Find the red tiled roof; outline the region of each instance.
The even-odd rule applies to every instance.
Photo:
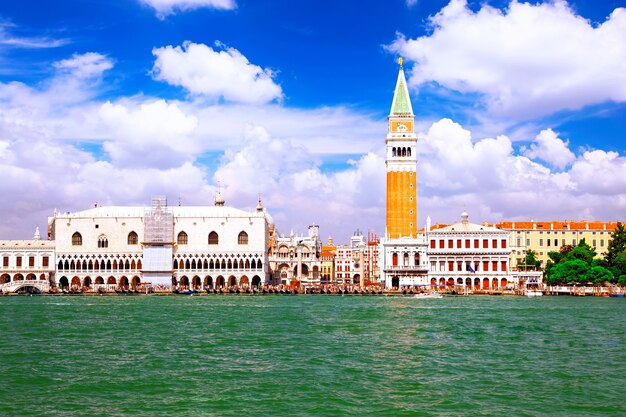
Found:
[[[505,230],[600,230],[613,231],[617,226],[617,222],[588,221],[584,220],[578,221],[558,221],[503,221],[493,226]]]

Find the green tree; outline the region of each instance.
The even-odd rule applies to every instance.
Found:
[[[613,266],[613,263],[618,256],[626,252],[626,229],[622,223],[618,222],[616,229],[612,232],[611,236],[611,240],[609,242],[605,259],[606,259],[609,266]]]
[[[530,249],[528,249],[525,253],[525,257],[523,263],[519,265],[521,267],[526,270],[535,270],[540,269],[541,262],[536,258],[536,252]]]
[[[589,264],[583,260],[579,259],[573,259],[571,260],[563,261],[555,265],[551,268],[550,273],[546,278],[546,283],[549,285],[555,285],[564,283],[569,284],[577,282],[587,282],[590,277],[590,272],[591,268]]]
[[[612,272],[605,268],[601,266],[593,266],[589,272],[589,279],[595,284],[602,284],[606,282],[611,282],[614,277]]]
[[[593,260],[596,255],[596,250],[586,243],[585,239],[582,239],[575,247],[564,256],[563,260],[568,261],[577,259],[581,260],[585,262],[590,266]]]

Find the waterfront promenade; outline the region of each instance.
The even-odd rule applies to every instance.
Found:
[[[503,288],[485,289],[467,288],[460,286],[436,287],[416,287],[394,288],[388,289],[376,286],[361,287],[357,285],[328,285],[316,287],[300,288],[292,288],[282,285],[267,285],[256,287],[245,286],[241,287],[235,286],[221,288],[191,289],[187,287],[178,289],[162,286],[139,286],[132,288],[121,288],[113,286],[101,286],[97,288],[75,287],[63,290],[58,287],[47,285],[43,291],[35,287],[23,286],[29,282],[22,282],[20,288],[32,288],[28,290],[16,291],[8,285],[0,286],[0,295],[40,294],[53,295],[83,295],[87,296],[102,295],[110,296],[116,295],[216,295],[331,295],[390,296],[411,296],[419,294],[437,292],[445,295],[456,296],[488,295],[497,296],[525,296],[524,288]],[[545,296],[587,296],[610,297],[615,296],[622,297],[626,296],[626,287],[615,285],[611,286],[546,286],[542,291]]]

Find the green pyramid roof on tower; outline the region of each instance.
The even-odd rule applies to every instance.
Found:
[[[396,86],[393,99],[391,110],[391,115],[404,115],[408,114],[413,115],[412,107],[405,78],[403,69],[401,63]]]

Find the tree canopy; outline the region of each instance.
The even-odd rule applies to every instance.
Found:
[[[595,257],[597,252],[583,239],[575,246],[563,246],[559,252],[549,252],[547,256],[551,257],[546,266],[545,275],[545,280],[548,285],[569,284],[592,282],[596,284],[601,284],[608,281],[613,282],[615,279],[615,274],[610,270],[604,267]],[[626,256],[624,260],[626,266]]]
[[[536,270],[540,269],[541,261],[537,260],[536,256],[536,252],[530,249],[528,249],[525,253],[525,257],[523,263],[519,264],[518,266],[519,268],[523,268],[525,270]]]
[[[622,276],[626,276],[626,229],[623,224],[618,222],[616,229],[612,232],[605,257],[607,270],[608,268],[614,276],[612,282],[617,282],[623,285],[626,285],[626,280],[622,280]]]

